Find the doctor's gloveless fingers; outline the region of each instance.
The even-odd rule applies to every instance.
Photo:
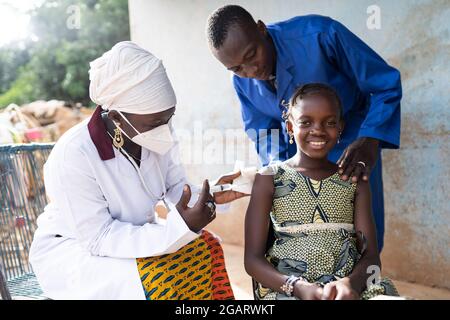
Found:
[[[182,194],[179,201],[176,205],[177,210],[179,211],[182,209],[186,209],[191,198],[191,193],[190,186],[186,184],[187,185],[184,185]]]
[[[218,180],[216,184],[216,185],[220,184],[224,184],[231,183],[242,174],[240,173],[242,172],[238,171],[237,172],[221,176]]]
[[[204,180],[202,187],[202,190],[195,205],[196,206],[198,206],[203,207],[210,196],[210,191],[209,184],[208,180]]]

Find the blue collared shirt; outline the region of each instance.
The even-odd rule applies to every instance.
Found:
[[[400,137],[400,101],[402,94],[400,75],[398,70],[390,66],[375,52],[342,24],[328,17],[316,15],[294,17],[286,21],[268,25],[268,31],[272,38],[276,49],[277,58],[276,71],[277,91],[273,90],[266,81],[233,76],[233,83],[241,104],[242,116],[245,128],[250,138],[256,143],[260,140],[258,153],[263,164],[267,164],[272,159],[284,160],[296,154],[296,144],[290,145],[282,118],[283,104],[288,101],[298,86],[313,82],[325,83],[335,88],[343,104],[345,125],[340,144],[336,146],[332,158],[336,159],[338,152],[359,137],[370,137],[378,139],[382,148],[398,148]],[[272,137],[270,129],[279,129],[279,137]],[[279,148],[272,147],[278,140]],[[266,136],[264,129],[269,129]]]

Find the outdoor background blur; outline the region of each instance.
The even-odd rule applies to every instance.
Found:
[[[69,128],[93,112],[85,107],[93,107],[89,97],[89,62],[100,56],[117,42],[130,39],[128,4],[128,0],[84,0],[80,1],[66,0],[50,1],[38,0],[2,1],[0,3],[0,112],[0,124],[2,128],[0,132],[0,143],[39,141],[54,141]]]
[[[90,116],[94,106],[89,98],[89,62],[100,56],[117,42],[130,39],[162,59],[175,90],[178,102],[174,123],[177,130],[182,130],[182,154],[188,177],[194,184],[233,170],[235,160],[241,160],[246,165],[256,165],[256,155],[242,128],[239,104],[231,84],[230,75],[209,53],[204,30],[206,19],[213,10],[231,2],[215,0],[0,0],[0,144],[56,141],[69,128]],[[329,16],[341,22],[401,72],[403,88],[401,150],[384,150],[382,155],[386,218],[385,245],[381,256],[384,275],[393,278],[401,294],[422,299],[450,299],[450,220],[449,193],[450,168],[448,161],[450,154],[449,91],[450,57],[450,2],[446,0],[369,1],[365,0],[238,0],[230,3],[242,5],[257,19],[263,20],[266,24],[312,13]],[[223,238],[227,265],[237,298],[251,298],[251,283],[243,268],[244,218],[248,202],[247,198],[233,202],[228,212],[219,216],[208,228]],[[378,15],[379,21],[373,25],[373,17]]]

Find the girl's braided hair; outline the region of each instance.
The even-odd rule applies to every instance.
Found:
[[[339,110],[339,118],[342,119],[343,117],[343,110],[341,101],[337,93],[331,86],[321,83],[308,83],[297,88],[294,93],[289,102],[289,103],[284,105],[285,109],[282,114],[283,121],[287,121],[291,113],[292,108],[298,104],[300,100],[302,100],[307,97],[316,96],[322,96],[328,99],[330,103],[331,103],[337,106]]]

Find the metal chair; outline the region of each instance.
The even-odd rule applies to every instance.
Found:
[[[36,226],[36,219],[43,210],[47,202],[43,178],[43,166],[49,155],[54,144],[34,143],[30,144],[0,145],[0,292],[2,299],[40,299],[45,298],[29,263],[28,254]]]

